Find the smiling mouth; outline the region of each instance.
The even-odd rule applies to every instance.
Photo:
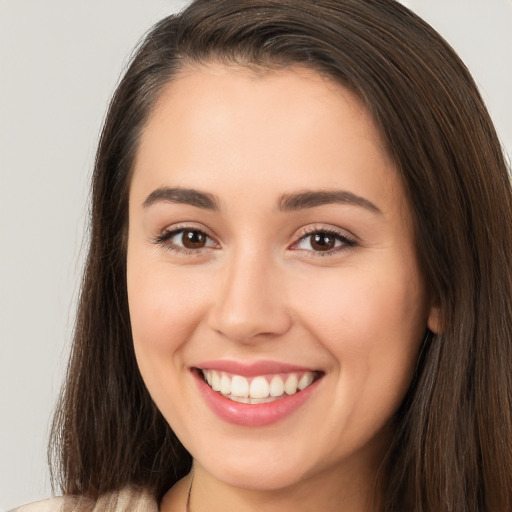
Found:
[[[308,387],[322,376],[324,372],[314,371],[306,371],[263,375],[248,377],[212,369],[197,369],[200,376],[212,389],[228,399],[236,402],[250,404],[264,404],[299,393]]]

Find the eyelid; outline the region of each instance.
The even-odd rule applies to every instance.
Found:
[[[210,234],[208,229],[203,226],[200,226],[192,222],[188,223],[180,223],[169,226],[160,231],[153,239],[153,243],[160,245],[169,250],[176,253],[186,255],[193,255],[197,256],[216,249],[217,247],[208,246],[194,249],[187,248],[170,243],[170,240],[179,233],[187,230],[200,232],[210,240],[213,241],[216,246],[220,246],[220,245],[214,236]]]
[[[356,237],[352,234],[343,229],[336,227],[316,224],[314,225],[305,227],[298,231],[295,236],[296,240],[290,247],[293,250],[302,251],[310,254],[314,257],[331,256],[331,255],[340,253],[353,248],[358,245]],[[342,245],[325,251],[319,251],[304,249],[298,249],[297,246],[308,237],[317,233],[322,233],[332,235],[342,242]]]
[[[314,224],[301,228],[294,236],[295,241],[288,248],[298,252],[307,253],[308,257],[329,256],[335,255],[350,249],[358,245],[356,238],[350,233],[345,230],[338,227]],[[159,232],[153,240],[154,243],[179,254],[198,256],[219,248],[220,244],[205,226],[199,225],[192,222],[186,223],[187,222],[169,226]],[[197,231],[201,233],[214,243],[217,247],[208,246],[192,249],[177,245],[169,242],[172,238],[181,232],[186,230]],[[325,251],[316,251],[313,249],[300,249],[296,247],[308,237],[317,233],[321,233],[334,236],[341,242],[341,245]]]

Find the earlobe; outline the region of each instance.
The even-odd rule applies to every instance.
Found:
[[[442,333],[442,327],[440,307],[431,306],[427,322],[427,326],[429,330],[433,332],[434,334],[438,334]]]

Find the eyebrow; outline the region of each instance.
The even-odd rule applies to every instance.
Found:
[[[374,204],[370,201],[349,191],[339,190],[323,190],[318,191],[307,191],[295,194],[285,194],[280,198],[278,210],[287,212],[327,205],[332,204],[342,204],[359,206],[372,212],[382,214],[382,211]]]
[[[321,190],[319,191],[308,191],[291,194],[285,194],[281,196],[278,202],[278,211],[284,212],[288,212],[317,207],[332,204],[342,204],[359,206],[372,212],[382,214],[381,210],[370,201],[349,191],[339,190]],[[146,208],[160,201],[182,204],[186,204],[200,208],[213,211],[220,211],[219,200],[214,195],[193,189],[180,188],[160,187],[149,194],[142,206]]]
[[[219,209],[219,203],[215,196],[194,189],[176,188],[162,187],[153,191],[146,199],[143,204],[143,207],[146,208],[159,201],[190,205],[207,210],[218,211]]]

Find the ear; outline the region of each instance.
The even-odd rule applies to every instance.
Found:
[[[442,333],[443,328],[441,320],[441,314],[439,306],[431,306],[427,322],[427,326],[429,330],[436,334]]]

